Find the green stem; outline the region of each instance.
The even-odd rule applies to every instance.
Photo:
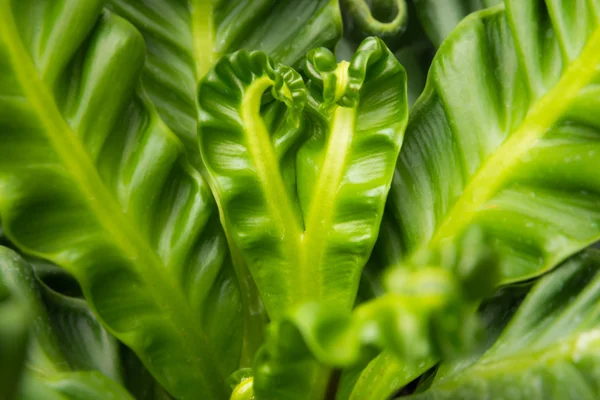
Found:
[[[210,69],[217,56],[214,51],[214,41],[212,1],[198,0],[191,0],[191,7],[192,38],[194,51],[196,70],[196,80],[199,81]]]

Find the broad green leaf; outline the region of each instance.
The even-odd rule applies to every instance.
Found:
[[[250,268],[271,319],[277,319],[288,310],[305,302],[319,302],[341,311],[350,310],[354,302],[362,268],[374,244],[395,160],[400,147],[407,112],[404,70],[379,39],[369,39],[362,44],[353,60],[337,65],[333,54],[324,48],[308,53],[305,73],[311,77],[307,90],[298,73],[288,67],[273,64],[263,53],[242,51],[221,59],[203,80],[199,88],[200,120],[199,138],[201,150],[226,228]]]
[[[298,64],[312,48],[322,46],[333,47],[341,34],[341,18],[337,0],[156,0],[145,1],[131,0],[110,0],[106,6],[132,23],[142,32],[147,48],[147,56],[142,78],[144,87],[162,119],[184,143],[189,160],[198,169],[203,169],[197,142],[197,84],[219,57],[240,49],[263,50],[276,61],[289,65]],[[264,309],[251,276],[234,244],[230,239],[229,244],[241,291],[244,316],[244,342],[242,362],[246,367],[263,339],[262,335],[266,321]]]
[[[148,1],[130,0],[108,0],[107,7],[128,20],[138,28],[143,35],[147,48],[147,54],[142,76],[143,86],[162,119],[184,143],[189,160],[196,169],[203,169],[197,141],[197,83],[220,57],[240,49],[264,51],[275,61],[288,65],[298,65],[308,51],[319,46],[333,47],[341,35],[342,28],[338,0],[152,0]],[[262,334],[266,321],[264,309],[251,276],[231,239],[229,244],[241,291],[245,329],[243,353],[243,363],[246,367],[263,339]]]
[[[600,156],[600,143],[595,135],[600,129],[600,121],[597,117],[600,56],[600,3],[589,1],[519,1],[507,1],[507,11],[501,7],[485,10],[466,18],[442,45],[434,59],[425,91],[411,111],[404,144],[397,165],[387,206],[386,224],[380,236],[377,258],[385,265],[411,261],[464,231],[469,226],[477,224],[486,232],[502,256],[503,283],[532,278],[553,267],[565,258],[600,238],[600,198],[596,195],[600,180],[596,165]]]
[[[143,38],[130,23],[108,12],[101,16],[101,1],[0,1],[0,143],[0,213],[6,234],[21,250],[59,265],[76,277],[92,310],[113,335],[133,349],[152,373],[171,394],[180,399],[225,398],[230,392],[224,380],[239,366],[242,331],[239,293],[225,238],[208,186],[186,161],[183,145],[159,118],[138,85],[145,55]]]
[[[134,24],[144,35],[148,53],[143,75],[144,87],[162,119],[183,140],[192,164],[198,167],[201,163],[197,145],[197,111],[196,88],[198,82],[221,56],[241,49],[265,51],[274,61],[289,65],[298,64],[310,49],[321,46],[333,47],[341,34],[341,18],[337,0],[154,0],[147,1],[130,0],[108,0],[108,7]]]
[[[597,399],[600,395],[600,318],[600,252],[592,250],[575,257],[539,281],[527,296],[496,342],[477,360],[468,367],[457,368],[456,372],[448,374],[436,380],[427,392],[410,397],[416,399],[478,399],[488,398],[519,399],[561,399]]]
[[[440,46],[444,40],[459,23],[465,17],[472,12],[497,5],[502,4],[503,0],[413,0],[416,6],[419,18],[429,38],[436,47]]]
[[[116,349],[116,342],[102,329],[81,300],[68,298],[51,291],[34,276],[32,267],[13,251],[0,246],[0,288],[23,307],[26,316],[31,317],[31,323],[28,327],[30,340],[27,351],[27,364],[22,381],[14,380],[18,385],[18,399],[51,399],[56,398],[73,399],[98,398],[131,399],[127,391],[118,384],[121,378]],[[14,333],[20,328],[19,319],[2,319],[2,324],[10,324]],[[8,345],[12,344],[9,354],[16,352],[21,346],[9,337]],[[11,365],[13,378],[19,364],[15,359],[15,364]]]
[[[322,398],[326,385],[318,380],[328,376],[327,367],[350,367],[343,376],[343,389],[337,398],[364,398],[368,392],[381,396],[384,392],[388,395],[405,385],[431,366],[440,357],[444,359],[454,358],[474,346],[480,333],[475,312],[477,303],[494,289],[498,262],[478,230],[472,230],[439,254],[433,255],[427,260],[427,266],[398,266],[387,271],[385,279],[385,294],[360,304],[353,310],[348,312],[314,303],[304,304],[269,326],[267,339],[254,364],[254,391],[258,399],[290,399]],[[382,350],[382,354],[371,363],[365,365]],[[398,362],[389,361],[390,353]],[[373,376],[373,369],[377,369],[377,377]]]

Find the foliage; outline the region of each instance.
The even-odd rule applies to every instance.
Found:
[[[405,396],[416,399],[488,398],[591,399],[600,396],[597,286],[600,253],[586,248],[600,239],[599,128],[600,2],[593,0],[0,0],[0,398],[5,399],[103,399],[362,400]]]

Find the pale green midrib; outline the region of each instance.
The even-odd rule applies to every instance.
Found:
[[[569,65],[565,73],[556,85],[537,101],[520,125],[509,138],[482,166],[469,182],[458,201],[454,204],[442,223],[436,230],[431,239],[416,250],[411,252],[411,257],[420,253],[426,248],[433,248],[439,245],[445,239],[451,238],[464,230],[474,217],[502,184],[504,173],[513,166],[526,151],[530,149],[536,140],[540,139],[568,108],[570,102],[591,79],[596,73],[596,67],[600,59],[600,28],[597,28],[578,58]]]
[[[331,224],[334,216],[335,206],[335,201],[338,195],[337,191],[343,178],[346,167],[346,160],[352,140],[356,113],[356,109],[336,106],[333,116],[331,132],[329,138],[322,168],[316,183],[311,205],[306,222],[305,232],[302,237],[303,254],[302,263],[300,267],[302,275],[301,286],[315,287],[318,291],[318,300],[326,295],[322,290],[327,290],[322,281],[323,275],[321,269],[328,266],[323,265],[325,249],[328,243],[327,238],[332,228]],[[319,280],[315,286],[315,279]]]
[[[277,216],[285,231],[284,245],[288,250],[287,254],[298,254],[299,262],[295,269],[297,279],[288,281],[294,285],[288,293],[293,296],[288,305],[321,299],[325,296],[321,270],[328,236],[333,218],[335,198],[346,167],[346,159],[353,135],[356,112],[354,108],[335,107],[323,165],[315,186],[314,194],[304,228],[300,225],[279,171],[279,166],[270,141],[270,137],[259,113],[261,94],[274,83],[269,77],[262,77],[253,82],[247,89],[242,104],[242,117],[250,152],[260,180],[263,184],[265,193],[271,212]],[[342,63],[336,72],[339,76],[337,85],[346,88],[348,63]]]
[[[262,183],[267,203],[272,213],[278,217],[276,219],[284,230],[283,246],[287,249],[286,254],[301,254],[302,245],[300,241],[303,230],[288,196],[283,180],[279,172],[279,164],[273,149],[268,132],[260,115],[260,109],[261,99],[264,91],[274,83],[269,77],[263,76],[251,83],[247,88],[242,100],[241,115],[246,139],[248,143],[248,148],[259,179]],[[287,283],[296,286],[298,282],[288,278]],[[289,288],[288,293],[292,293],[295,289]],[[284,307],[291,304],[280,305]],[[288,303],[293,299],[287,299]]]
[[[210,69],[217,56],[214,51],[214,34],[212,1],[208,0],[191,0],[190,6],[191,8],[191,30],[193,47],[193,56],[195,62],[196,82],[199,82]],[[197,95],[195,101],[197,104]]]
[[[472,366],[459,371],[461,377],[469,378],[475,376],[479,378],[494,377],[500,374],[505,377],[507,372],[514,373],[525,371],[539,364],[550,365],[561,361],[575,359],[578,352],[581,352],[581,342],[587,345],[592,344],[598,346],[596,352],[586,352],[587,355],[594,355],[600,358],[600,329],[593,329],[584,332],[576,333],[565,338],[554,342],[542,348],[530,350],[529,348],[521,349],[521,352],[515,353],[503,358],[494,358],[486,361],[485,356]],[[459,385],[465,380],[460,378],[452,379],[455,375],[450,375],[436,384],[432,385],[431,389],[438,388],[444,388]],[[550,352],[552,356],[545,356]]]
[[[341,99],[346,92],[349,80],[349,74],[348,70],[350,65],[351,64],[347,61],[342,60],[338,65],[334,73],[336,77],[336,84],[334,96],[334,103]]]
[[[170,304],[167,315],[174,317],[175,325],[182,328],[178,333],[182,341],[191,352],[198,355],[195,359],[201,373],[202,380],[206,381],[206,387],[215,388],[214,375],[216,360],[204,334],[191,322],[197,319],[193,312],[185,312],[188,308],[187,303],[179,293],[172,293],[172,288],[178,286],[171,283],[171,277],[164,274],[165,268],[153,249],[148,245],[140,234],[121,213],[121,209],[115,202],[96,171],[93,163],[69,126],[62,118],[59,110],[51,95],[46,89],[20,40],[12,15],[5,15],[5,23],[0,24],[0,31],[6,39],[9,53],[17,66],[14,70],[26,97],[40,119],[50,142],[80,188],[90,208],[97,217],[98,222],[111,234],[115,246],[121,249],[129,260],[140,260],[136,265],[142,264],[151,269],[152,273],[138,272],[155,290],[148,292],[153,296],[158,298],[157,304]],[[212,394],[222,395],[225,391],[225,385],[221,370],[218,372],[216,385],[221,386],[222,390]],[[168,296],[160,296],[161,293],[169,293]],[[208,356],[211,362],[205,363]],[[196,333],[188,336],[187,332]]]

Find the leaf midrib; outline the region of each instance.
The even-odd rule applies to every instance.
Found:
[[[283,236],[282,241],[287,254],[302,254],[302,246],[300,241],[303,229],[288,196],[280,171],[279,164],[271,143],[269,133],[260,115],[261,98],[265,90],[274,84],[273,80],[266,76],[262,76],[250,84],[245,91],[241,105],[241,115],[249,152],[253,160],[259,180],[262,184],[268,206],[283,230]],[[288,279],[287,293],[291,294],[304,286],[298,282]],[[285,304],[290,305],[294,299],[287,298]],[[280,271],[286,273],[293,271]]]
[[[213,10],[212,1],[202,0],[191,0],[191,30],[193,45],[193,51],[195,66],[196,82],[199,82],[210,69],[217,55],[214,52],[214,45]],[[197,103],[197,96],[195,96]]]
[[[152,247],[148,244],[127,218],[124,217],[118,204],[113,198],[100,177],[90,157],[62,116],[53,98],[41,80],[35,67],[21,41],[12,14],[5,12],[4,24],[0,24],[0,32],[7,38],[8,50],[13,59],[14,71],[28,101],[38,116],[48,138],[54,149],[81,190],[85,200],[101,225],[110,235],[115,246],[121,249],[129,260],[139,260],[134,266],[143,265],[152,271],[137,271],[153,289],[147,293],[157,299],[156,304],[169,305],[162,308],[170,311],[166,314],[175,321],[175,325],[181,328],[178,333],[181,340],[193,357],[205,384],[218,397],[226,393],[224,379],[213,354],[207,338],[191,321],[198,320],[193,312],[186,312],[189,306],[180,293],[172,290],[176,285],[168,274],[164,274],[165,268]],[[161,296],[162,292],[169,294]]]
[[[325,254],[325,249],[332,226],[335,202],[340,184],[346,167],[346,160],[352,140],[356,115],[356,109],[336,106],[333,115],[330,134],[327,141],[327,146],[324,157],[324,161],[315,188],[310,209],[307,215],[305,232],[302,237],[302,243],[304,256],[302,260],[302,283],[308,285],[315,285],[313,280],[318,279],[317,287],[319,299],[326,295],[322,290],[328,290],[322,282],[323,274],[320,270],[323,266],[323,261]]]
[[[294,296],[287,301],[287,306],[307,301],[321,300],[326,295],[321,272],[327,240],[331,228],[337,189],[345,171],[348,148],[351,144],[353,128],[357,109],[336,106],[332,114],[331,129],[327,142],[322,168],[315,186],[314,195],[303,226],[295,212],[279,171],[279,165],[271,143],[269,134],[260,116],[260,100],[263,92],[274,83],[269,77],[261,77],[253,82],[247,89],[242,104],[242,115],[250,152],[265,194],[271,211],[285,230],[283,243],[287,250],[285,254],[298,256],[297,264],[291,262],[289,272],[296,272],[295,279],[288,282],[292,284],[287,293]]]
[[[452,207],[429,241],[410,253],[415,257],[427,248],[434,248],[442,243],[446,239],[454,237],[465,229],[502,184],[505,173],[518,162],[521,156],[532,147],[563,114],[570,105],[570,101],[586,86],[596,73],[596,68],[600,60],[600,27],[594,32],[578,58],[567,67],[566,71],[555,86],[551,89],[534,104],[520,125],[483,165],[466,186],[462,194]]]

